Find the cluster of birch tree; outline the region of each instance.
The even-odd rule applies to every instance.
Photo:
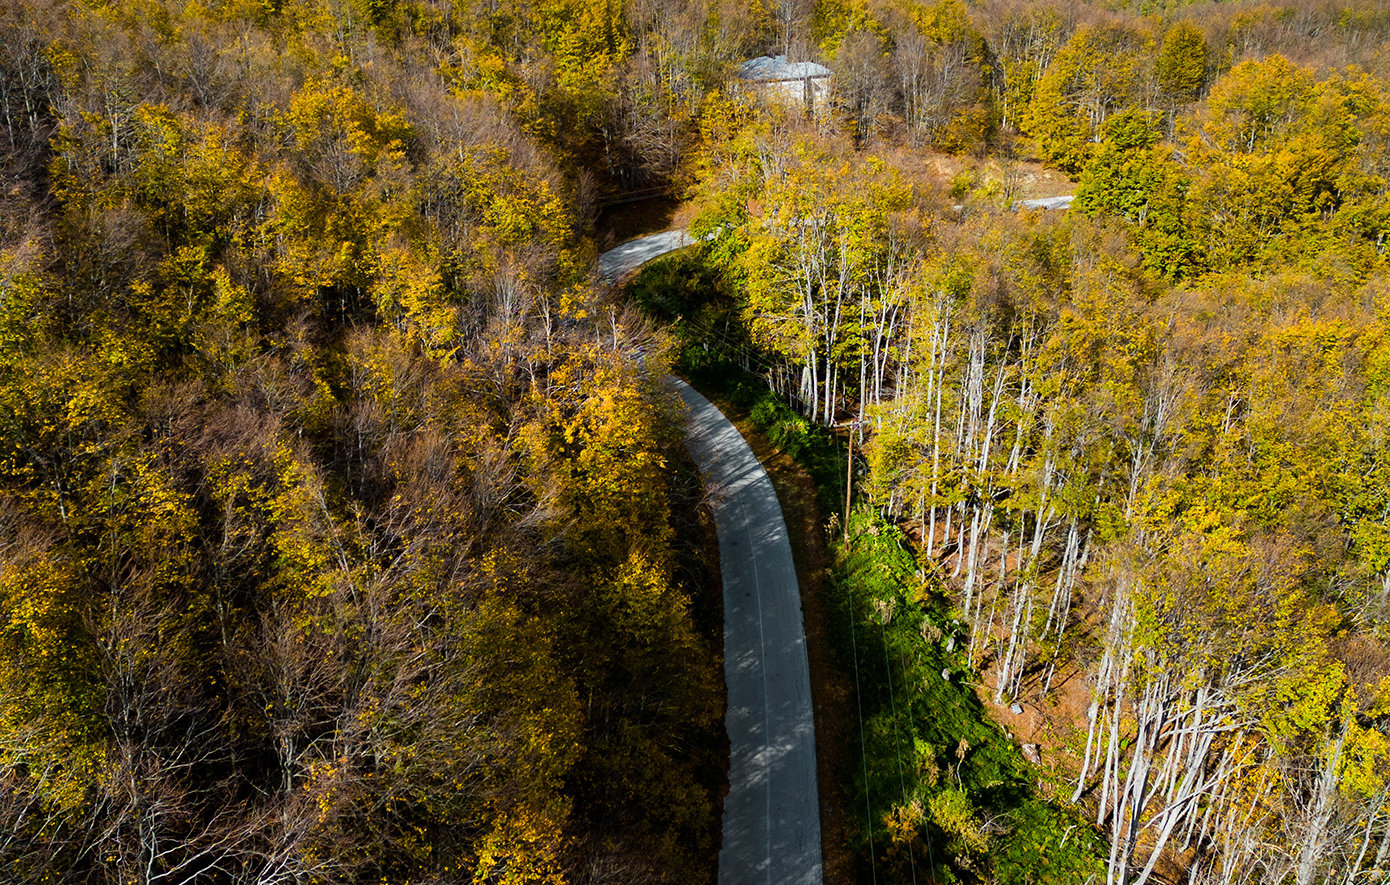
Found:
[[[1208,38],[1192,23],[1175,23],[1156,35],[1135,21],[1079,28],[1033,71],[1032,94],[998,93],[1041,157],[1080,176],[1076,206],[1066,217],[1014,212],[981,194],[959,207],[905,168],[855,150],[835,133],[735,106],[721,111],[741,123],[707,128],[698,233],[711,237],[708,254],[738,289],[747,334],[777,361],[768,379],[809,417],[826,425],[857,420],[865,430],[866,493],[878,509],[912,527],[924,560],[969,625],[968,654],[996,704],[1082,701],[1071,752],[1063,752],[1064,794],[1084,807],[1108,840],[1110,882],[1141,883],[1180,874],[1189,882],[1358,882],[1390,864],[1390,434],[1390,303],[1386,255],[1390,200],[1383,139],[1390,130],[1390,81],[1354,67],[1317,71],[1275,54],[1213,60]]]

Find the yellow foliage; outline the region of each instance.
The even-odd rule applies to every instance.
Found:
[[[884,817],[883,824],[891,842],[895,844],[909,844],[917,838],[920,828],[926,823],[926,812],[919,798],[913,798],[910,802],[903,804],[895,804]]]
[[[1383,790],[1390,779],[1390,738],[1380,729],[1360,726],[1354,717],[1348,717],[1345,743],[1339,761],[1339,778],[1343,787],[1365,797],[1371,797]]]
[[[32,550],[17,556],[13,550],[0,565],[0,770],[25,765],[34,788],[49,806],[69,812],[79,808],[104,766],[105,747],[99,720],[100,692],[92,680],[94,669],[92,650],[84,636],[85,595],[79,573],[53,551]]]
[[[974,807],[967,795],[959,789],[944,789],[931,796],[928,801],[928,810],[931,819],[947,836],[949,850],[954,854],[967,856],[984,852],[989,846],[988,837],[983,831]]]
[[[326,150],[334,138],[343,140],[348,150],[373,168],[382,163],[399,161],[403,157],[406,143],[412,138],[411,128],[400,114],[392,112],[379,112],[349,87],[323,80],[309,80],[292,99],[284,120],[302,149],[312,151]]]
[[[612,68],[631,52],[631,44],[624,28],[620,4],[588,2],[584,0],[541,0],[536,4],[535,13],[545,36],[545,47],[555,56],[562,88],[576,94],[589,90],[601,89]]]
[[[301,603],[307,599],[331,595],[353,577],[348,571],[342,532],[331,510],[322,478],[314,465],[305,462],[290,448],[282,443],[274,455],[274,462],[279,475],[279,487],[274,497],[267,502],[275,521],[275,528],[270,538],[279,560],[281,590],[291,602]]]
[[[456,352],[458,343],[458,310],[446,298],[443,283],[435,262],[421,261],[406,249],[385,249],[378,257],[378,270],[371,290],[379,316],[409,337],[419,341],[426,354],[436,359],[447,360]]]
[[[576,355],[550,375],[551,394],[539,400],[549,414],[553,435],[547,448],[569,479],[561,493],[583,517],[583,532],[590,555],[605,550],[603,557],[614,562],[624,557],[627,544],[642,538],[661,545],[670,537],[664,458],[661,453],[663,426],[648,393],[639,386],[636,367],[592,348]]]
[[[555,810],[521,807],[497,818],[491,830],[481,843],[473,879],[475,885],[566,885],[563,856],[565,846],[562,834],[564,826],[563,817],[556,815]]]

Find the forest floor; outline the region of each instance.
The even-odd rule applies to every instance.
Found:
[[[899,147],[888,152],[890,167],[900,169],[913,181],[946,191],[958,188],[962,191],[954,196],[964,196],[964,192],[978,189],[1011,190],[1011,199],[1020,200],[1071,194],[1076,186],[1066,174],[1046,167],[1034,160],[1013,160],[996,157],[980,158],[942,154],[905,147]]]
[[[1023,684],[1023,695],[1015,700],[1024,711],[1020,714],[1012,713],[1011,702],[996,703],[995,696],[998,683],[998,669],[993,666],[983,667],[976,693],[991,718],[1005,728],[1006,732],[1020,748],[1036,747],[1036,759],[1032,758],[1032,751],[1024,749],[1024,755],[1034,761],[1045,775],[1038,784],[1040,793],[1048,798],[1070,799],[1068,789],[1079,771],[1084,748],[1086,715],[1091,696],[1083,674],[1073,663],[1059,664],[1046,697],[1042,693],[1042,683],[1046,674],[1040,670],[1027,674]]]

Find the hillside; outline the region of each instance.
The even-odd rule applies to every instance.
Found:
[[[1390,693],[1387,423],[1390,81],[1384,9],[1226,4],[1171,7],[1147,18],[1114,8],[887,3],[818,4],[799,38],[836,70],[839,103],[820,116],[738,94],[706,103],[693,175],[700,250],[642,280],[639,297],[683,336],[687,372],[752,370],[814,425],[860,424],[862,510],[872,512],[838,556],[841,616],[862,632],[843,640],[856,679],[882,632],[883,663],[858,694],[864,712],[845,778],[857,780],[860,875],[891,880],[1025,881],[1091,871],[1111,882],[1340,882],[1381,875],[1390,856]],[[1010,212],[1041,162],[1075,180],[1070,213]],[[992,734],[952,718],[989,713],[1031,764],[1009,762]],[[963,670],[978,699],[945,700]],[[1032,838],[1034,860],[1018,862],[1014,846]],[[1098,836],[1097,867],[1077,840]],[[793,449],[807,445],[806,429],[784,432]]]
[[[797,408],[761,407],[785,449],[812,452],[818,427],[853,420],[862,458],[854,538],[824,577],[860,602],[825,601],[826,636],[875,622],[883,659],[852,700],[870,705],[858,794],[871,797],[862,825],[845,816],[854,862],[882,881],[1030,882],[1042,870],[1106,871],[1108,882],[1355,883],[1384,876],[1390,855],[1390,12],[1377,0],[1085,3],[939,0],[486,0],[215,2],[0,0],[0,868],[33,882],[706,882],[713,878],[723,761],[719,605],[710,587],[699,483],[683,451],[667,371],[754,371],[754,384]],[[659,273],[640,313],[596,280],[596,246],[671,216],[709,241]],[[835,72],[830,101],[809,115],[736,80],[737,63],[766,52],[822,62]],[[1076,192],[1069,214],[1009,211],[1054,186]],[[683,206],[621,202],[659,191]]]

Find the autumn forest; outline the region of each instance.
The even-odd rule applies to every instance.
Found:
[[[821,493],[808,505],[826,647],[816,713],[849,723],[820,743],[827,881],[1247,885],[1379,883],[1390,868],[1390,9],[1377,0],[408,0],[0,0],[0,880],[29,883],[713,883],[726,761],[720,586],[706,491],[682,444],[684,414],[667,376],[680,373],[737,410]],[[818,62],[834,72],[825,98],[809,107],[737,76],[740,62],[764,54]],[[632,235],[687,225],[698,243],[615,285],[597,275],[596,256]],[[1019,201],[1066,194],[1071,208],[1044,212]]]

